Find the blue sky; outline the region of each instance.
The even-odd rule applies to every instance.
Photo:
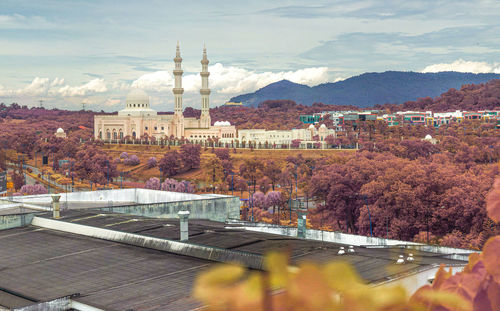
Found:
[[[500,72],[499,54],[500,48],[500,1],[485,0],[481,1],[382,1],[378,0],[346,1],[220,1],[45,1],[1,0],[0,8],[0,101],[7,103],[16,102],[30,106],[43,99],[48,107],[78,109],[84,101],[90,109],[113,111],[121,108],[131,87],[143,87],[151,96],[152,106],[160,111],[172,110],[172,70],[176,41],[180,40],[185,74],[185,106],[200,106],[199,75],[202,46],[206,43],[211,66],[212,106],[221,105],[232,96],[252,91],[283,78],[310,85],[343,79],[366,72],[380,72],[388,70],[433,71],[451,70],[473,72]]]

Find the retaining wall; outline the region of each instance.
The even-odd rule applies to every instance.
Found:
[[[215,221],[224,222],[229,219],[239,219],[240,203],[238,197],[208,197],[201,199],[184,201],[168,202],[148,204],[142,204],[119,206],[112,206],[92,209],[97,210],[148,217],[171,218],[177,218],[180,210],[185,209],[190,212],[190,218],[195,219],[205,219]]]

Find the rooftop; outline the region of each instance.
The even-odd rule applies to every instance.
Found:
[[[323,262],[339,259],[350,262],[365,280],[371,283],[381,283],[443,263],[450,265],[464,265],[463,261],[450,259],[444,254],[391,246],[384,247],[354,246],[355,254],[338,255],[339,247],[343,246],[347,248],[347,244],[306,240],[287,236],[247,230],[240,222],[227,223],[203,219],[189,219],[189,241],[179,242],[179,220],[173,219],[155,218],[93,210],[71,210],[62,211],[60,220],[51,220],[52,213],[40,213],[31,225],[0,231],[0,303],[13,308],[32,304],[38,301],[48,301],[67,296],[75,295],[72,300],[106,310],[194,310],[200,305],[190,297],[192,285],[196,275],[216,262],[229,258],[258,267],[263,255],[268,251],[280,249],[290,251],[292,264],[297,264],[304,261]],[[414,253],[415,262],[402,265],[394,264],[398,256],[409,252]],[[163,247],[161,242],[178,244]],[[211,256],[218,253],[225,253],[219,256]]]

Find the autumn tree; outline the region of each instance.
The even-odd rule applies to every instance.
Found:
[[[256,190],[256,183],[259,178],[263,175],[262,171],[264,166],[263,165],[260,159],[256,158],[251,158],[249,159],[245,159],[244,163],[240,165],[239,172],[240,176],[241,176],[250,182],[253,187],[254,193]]]
[[[180,151],[180,157],[183,165],[183,169],[184,171],[188,171],[192,169],[195,169],[200,167],[200,163],[201,147],[200,145],[190,144],[185,144],[181,146]]]
[[[275,190],[275,186],[278,181],[280,177],[281,172],[281,168],[278,163],[273,160],[268,160],[263,167],[262,171],[264,176],[265,176],[269,179],[272,186],[272,187],[273,192]]]
[[[207,184],[211,184],[214,188],[215,185],[224,181],[224,170],[222,165],[222,161],[217,157],[212,156],[204,159],[202,163],[202,168],[205,173],[204,179]]]
[[[182,163],[181,156],[178,151],[168,151],[170,152],[166,152],[159,162],[158,165],[159,170],[161,171],[163,176],[170,177],[171,177],[179,173],[182,167]]]

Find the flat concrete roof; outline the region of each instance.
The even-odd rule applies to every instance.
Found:
[[[215,262],[188,256],[183,256],[161,251],[54,230],[31,226],[0,231],[0,289],[5,289],[10,294],[0,291],[0,301],[13,293],[30,300],[46,301],[79,292],[80,296],[74,300],[107,310],[143,309],[152,310],[192,310],[201,306],[190,297],[193,282],[198,274]],[[445,255],[415,250],[410,251],[396,247],[378,248],[355,247],[355,254],[338,256],[338,248],[344,244],[299,239],[287,236],[244,230],[235,225],[206,220],[189,219],[189,243],[214,247],[249,254],[262,255],[272,250],[282,249],[290,251],[292,264],[308,261],[323,263],[335,260],[343,260],[351,263],[362,277],[370,283],[382,282],[442,263],[449,265],[465,264],[461,261],[447,259]],[[179,220],[152,218],[87,210],[67,210],[62,213],[60,221],[169,240],[179,240]],[[412,251],[415,262],[402,265],[394,265],[398,256]],[[40,217],[51,218],[51,213],[45,213]]]
[[[190,297],[192,284],[195,276],[212,263],[204,260],[171,254],[159,251],[90,238],[52,230],[41,229],[31,226],[0,231],[0,241],[2,248],[0,255],[0,288],[8,290],[10,296],[14,293],[38,301],[49,301],[61,297],[78,293],[80,297],[74,300],[106,310],[148,309],[149,310],[190,310],[199,307],[199,303]],[[5,292],[0,291],[0,297],[6,297]],[[25,299],[25,305],[34,304]],[[18,308],[20,302],[16,302]]]

